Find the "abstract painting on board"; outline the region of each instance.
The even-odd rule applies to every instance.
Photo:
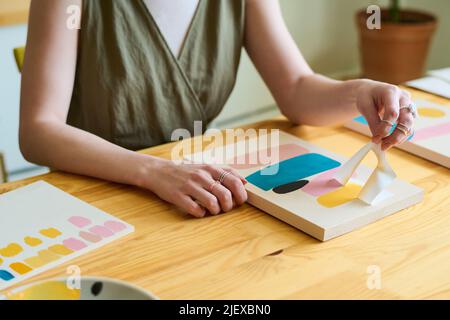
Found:
[[[439,164],[450,169],[450,105],[444,105],[435,103],[422,99],[418,99],[414,101],[417,106],[419,117],[416,121],[415,128],[415,133],[409,140],[398,147],[398,148]],[[346,127],[365,135],[371,135],[366,119],[361,115],[347,124]]]
[[[241,141],[221,147],[213,148],[194,154],[185,156],[186,160],[198,163],[212,163],[235,169],[249,181],[246,187],[249,197],[248,202],[275,217],[322,241],[328,240],[351,231],[418,203],[423,199],[423,190],[395,177],[388,187],[375,198],[373,203],[368,204],[358,198],[362,189],[372,172],[370,168],[361,165],[356,169],[348,182],[343,185],[334,178],[346,161],[343,157],[313,145],[281,131],[270,147],[262,147],[258,139]]]

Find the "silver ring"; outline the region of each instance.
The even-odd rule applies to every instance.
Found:
[[[396,130],[398,130],[404,134],[406,138],[407,137],[409,136],[409,130],[404,129],[403,127],[398,126],[397,125]]]
[[[229,171],[223,171],[220,176],[218,180],[220,184],[221,183],[222,184],[227,176],[232,173]]]
[[[406,109],[410,112],[414,119],[416,119],[418,116],[417,108],[415,104],[414,103],[410,103],[408,106],[404,106],[400,107],[400,111],[404,109]]]
[[[394,122],[387,120],[381,120],[381,122],[385,123],[391,126],[392,127],[395,125]]]

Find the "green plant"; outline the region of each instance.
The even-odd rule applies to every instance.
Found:
[[[399,23],[400,21],[400,0],[391,0],[390,2],[390,6],[389,10],[390,14],[390,18],[391,22],[395,23]]]

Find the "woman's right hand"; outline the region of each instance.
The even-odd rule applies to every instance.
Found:
[[[143,186],[151,190],[162,199],[174,204],[184,211],[196,217],[204,217],[207,212],[216,215],[222,212],[227,212],[238,206],[242,205],[247,199],[247,193],[244,186],[247,182],[237,171],[230,169],[224,169],[210,165],[204,164],[177,164],[168,160],[156,160],[156,164],[152,168],[146,175],[147,182],[143,182]],[[222,183],[217,182],[224,172],[229,172],[224,178]]]

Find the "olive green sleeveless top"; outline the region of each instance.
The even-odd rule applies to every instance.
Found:
[[[73,94],[68,116],[68,124],[92,133],[118,145],[134,150],[140,149],[170,141],[172,132],[178,128],[185,128],[193,134],[194,121],[203,121],[203,130],[221,111],[234,86],[243,42],[245,0],[200,0],[185,41],[178,57],[174,56],[151,14],[142,0],[83,0],[83,4],[76,74]]]

